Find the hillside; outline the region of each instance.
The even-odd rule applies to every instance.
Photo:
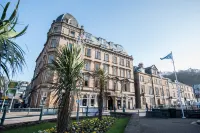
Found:
[[[177,74],[179,82],[182,82],[183,83],[191,86],[195,84],[200,84],[200,70],[198,69],[193,69],[191,68],[187,70],[181,70],[177,72]],[[174,73],[171,73],[167,72],[167,74],[162,75],[167,78],[169,78],[173,80],[175,80],[175,78]]]

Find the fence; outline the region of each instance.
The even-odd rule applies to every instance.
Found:
[[[39,121],[43,120],[44,117],[49,117],[45,119],[49,119],[56,118],[58,110],[57,108],[42,108],[44,107],[38,108],[19,108],[9,109],[6,107],[5,106],[3,110],[0,109],[2,115],[0,115],[0,124],[1,126],[5,124],[6,120],[7,122],[9,121],[10,123],[8,124],[14,124],[14,121],[10,122],[10,120],[19,119],[23,119],[22,122],[30,122],[25,118],[31,118],[31,121]],[[97,116],[98,114],[98,107],[80,107],[79,110],[79,115],[80,117],[89,116]],[[76,117],[77,116],[77,112],[76,111],[72,111],[72,117]],[[103,115],[110,115],[110,112],[107,112],[105,111],[106,109],[103,110]],[[15,122],[18,123],[19,123],[19,121]]]
[[[148,114],[145,116],[149,117],[162,118],[182,118],[182,110],[178,108],[163,108],[161,109],[155,108],[146,112]],[[184,114],[186,118],[200,118],[200,109],[194,109],[196,110],[190,109],[184,109],[183,112],[184,110]]]

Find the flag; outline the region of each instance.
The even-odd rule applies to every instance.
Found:
[[[172,52],[166,56],[162,58],[160,58],[161,60],[168,59],[173,59]]]

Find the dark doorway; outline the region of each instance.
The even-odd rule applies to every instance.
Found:
[[[157,100],[158,104],[159,106],[160,104],[160,99]]]
[[[114,109],[113,106],[113,101],[112,97],[108,97],[108,108],[109,110],[113,110]]]
[[[130,109],[130,101],[128,101],[128,109]]]

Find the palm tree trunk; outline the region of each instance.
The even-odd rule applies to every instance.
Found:
[[[98,105],[99,117],[98,115],[99,120],[102,120],[102,116],[103,104],[103,89],[104,91],[102,84],[100,84],[100,91],[99,96]]]
[[[63,99],[64,99],[66,100],[62,100],[59,107],[58,114],[58,119],[59,121],[57,123],[57,132],[60,133],[65,133],[68,128],[68,125],[70,125],[69,123],[69,119],[71,114],[70,110],[71,109],[70,106],[71,105],[70,102],[71,101],[70,96],[70,92],[65,92],[63,95]],[[70,112],[70,113],[66,113],[66,112]]]

